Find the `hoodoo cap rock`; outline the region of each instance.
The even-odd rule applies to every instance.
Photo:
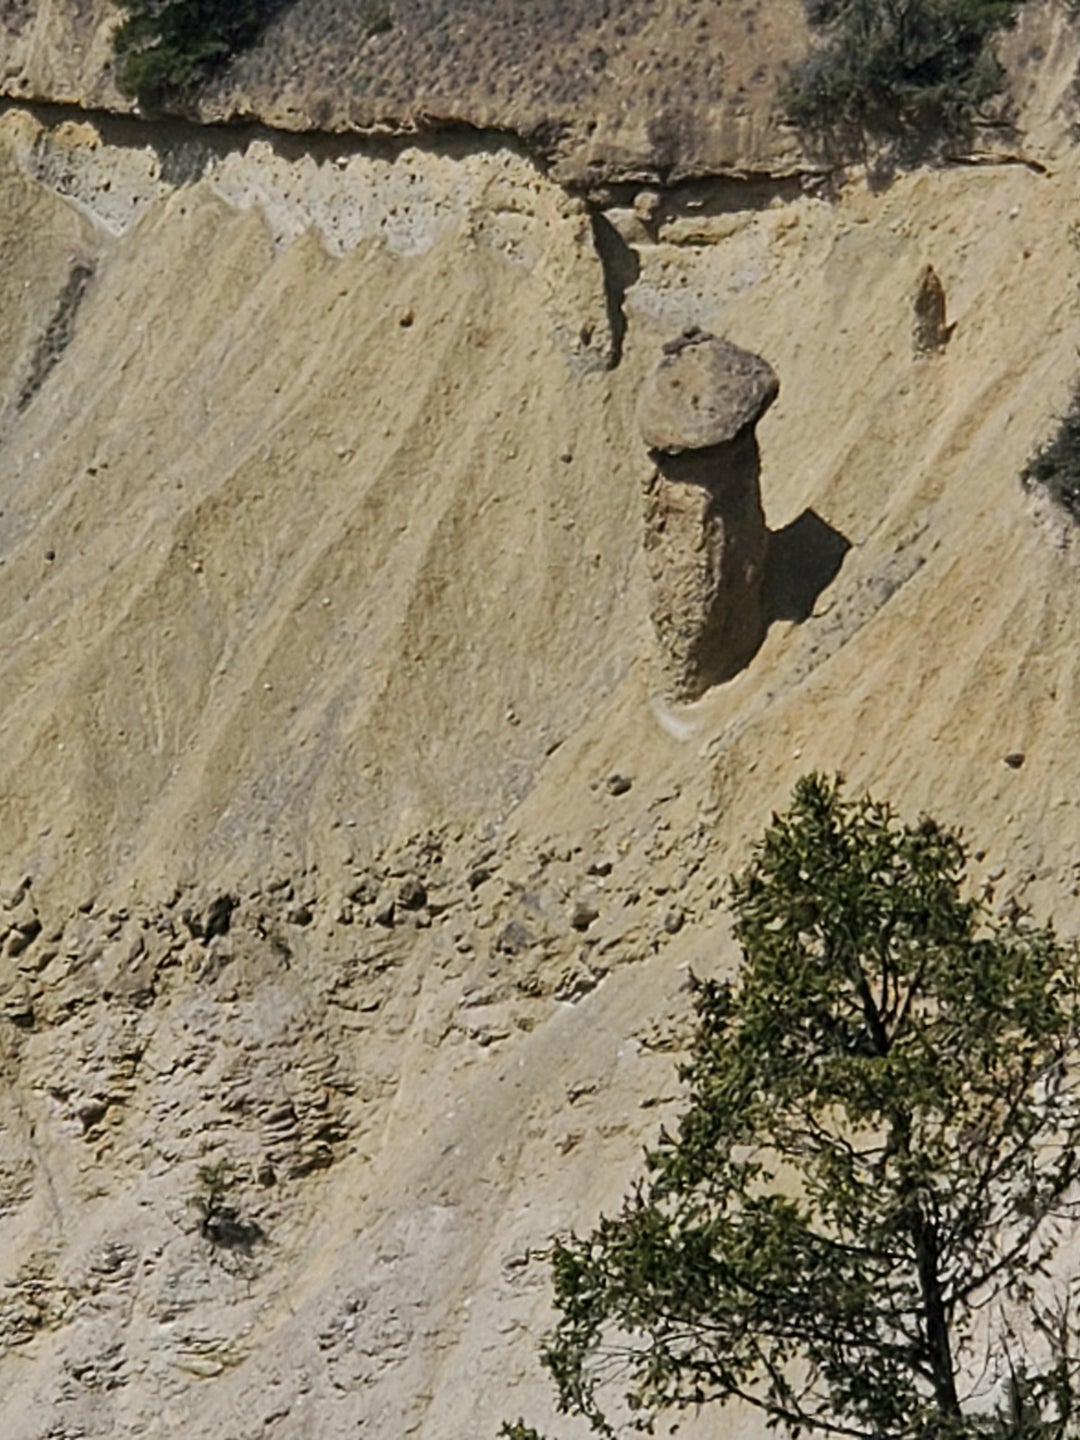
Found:
[[[664,346],[663,357],[642,388],[637,409],[638,426],[645,444],[651,450],[676,455],[686,451],[703,450],[727,443],[758,421],[778,394],[780,381],[770,365],[759,356],[694,327]]]

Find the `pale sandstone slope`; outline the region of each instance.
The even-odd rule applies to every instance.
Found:
[[[625,207],[610,218],[636,241],[640,269],[617,368],[588,217],[518,154],[476,141],[442,152],[300,151],[260,135],[202,141],[189,130],[46,128],[24,112],[3,118],[0,428],[0,770],[7,879],[34,878],[8,909],[3,978],[5,1106],[0,1112],[0,1382],[11,1440],[145,1436],[209,1440],[488,1436],[519,1411],[569,1438],[582,1427],[552,1419],[534,1344],[546,1318],[546,1237],[615,1203],[676,1092],[671,1055],[685,1039],[685,971],[730,965],[721,883],[800,773],[816,765],[967,829],[1008,895],[1078,927],[1077,559],[1067,528],[1020,491],[1018,471],[1066,402],[1078,365],[1077,157],[1067,141],[1068,27],[1044,11],[1017,38],[1052,57],[1026,101],[1024,163],[905,174],[875,194],[855,179],[837,199],[721,181],[662,195],[651,235]],[[692,321],[765,355],[781,377],[781,397],[759,425],[765,510],[775,531],[812,509],[852,547],[801,625],[778,617],[748,670],[692,707],[666,707],[653,681],[639,491],[650,470],[632,420],[637,390],[663,339]],[[225,1157],[240,1167],[239,1204],[267,1233],[249,1265],[225,1266],[193,1228],[198,1163]],[[926,262],[943,278],[955,332],[942,355],[912,355],[912,297]],[[75,265],[94,269],[55,367],[20,411],[25,389]],[[228,935],[197,937],[207,900],[230,885],[239,900]]]
[[[355,235],[401,225],[393,250],[368,240],[331,259],[315,234],[277,249],[258,209],[236,214],[206,187],[169,195],[125,241],[99,235],[86,254],[97,271],[63,362],[21,417],[13,414],[23,381],[18,365],[9,370],[5,606],[9,663],[8,819],[36,871],[93,880],[115,839],[114,861],[144,867],[161,836],[168,861],[221,845],[214,867],[237,849],[236,823],[262,854],[301,853],[327,814],[385,835],[414,791],[427,819],[461,804],[486,813],[506,800],[627,667],[638,643],[627,582],[635,551],[614,541],[637,517],[633,483],[617,498],[592,480],[625,447],[624,466],[646,462],[619,438],[624,424],[604,366],[607,325],[601,275],[583,213],[507,152],[470,156],[374,166],[371,185],[391,187],[381,220],[360,187],[339,209]],[[54,813],[48,821],[21,802],[17,772],[47,769]],[[223,166],[221,187],[288,187],[304,183],[289,171],[276,179]],[[555,696],[536,659],[548,647],[562,651],[567,682]],[[496,659],[481,640],[490,631],[507,637]],[[424,248],[443,229],[446,242],[411,259],[400,252]],[[54,634],[51,661],[31,636]],[[171,312],[181,295],[186,323],[178,332]],[[31,286],[54,296],[44,270]]]

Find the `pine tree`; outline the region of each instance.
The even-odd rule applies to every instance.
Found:
[[[1077,1351],[1066,1291],[1050,1270],[1076,1219],[1080,1142],[1080,966],[1076,949],[1024,915],[994,916],[989,896],[966,893],[967,853],[960,837],[928,819],[903,824],[885,804],[845,798],[840,784],[813,774],[799,783],[789,812],[774,818],[731,896],[743,964],[735,981],[696,983],[696,1036],[684,1074],[690,1098],[677,1128],[646,1155],[646,1174],[615,1217],[557,1244],[552,1262],[557,1322],[543,1349],[562,1410],[584,1416],[600,1436],[650,1428],[657,1415],[703,1404],[741,1400],[793,1435],[808,1431],[878,1440],[963,1440],[973,1436],[1058,1437],[1074,1431],[1071,1408]],[[520,1420],[503,1435],[539,1440]]]

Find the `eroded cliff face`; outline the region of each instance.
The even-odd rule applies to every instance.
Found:
[[[605,187],[649,183],[669,186],[701,176],[828,177],[841,159],[870,164],[881,181],[895,165],[894,146],[800,134],[786,121],[777,95],[786,74],[807,56],[813,41],[800,0],[758,0],[736,7],[685,0],[628,0],[615,7],[601,0],[476,0],[465,14],[455,0],[397,0],[377,12],[392,23],[372,33],[372,6],[347,0],[286,0],[260,39],[187,102],[187,115],[210,125],[261,122],[283,132],[401,136],[487,132],[528,150],[560,184],[592,195],[602,206],[618,201]],[[0,96],[130,115],[136,108],[114,83],[111,36],[122,12],[109,0],[8,0],[0,5]],[[1074,36],[1062,8],[1031,3],[998,46],[1010,76],[1007,95],[987,106],[952,149],[979,163],[1022,153],[1038,161],[1045,123],[1051,147],[1060,130],[1056,113],[1069,102]]]
[[[325,1440],[358,1434],[472,1440],[520,1413],[566,1438],[583,1429],[553,1415],[535,1344],[546,1323],[548,1237],[614,1206],[678,1093],[673,1064],[686,1039],[687,975],[731,969],[723,882],[799,774],[815,766],[966,829],[1000,895],[1078,927],[1077,558],[1070,530],[1020,489],[1017,476],[1075,382],[1079,276],[1067,21],[1040,9],[1010,42],[1045,57],[1018,85],[1024,123],[1009,163],[956,164],[869,187],[855,175],[832,198],[787,176],[620,189],[589,206],[498,136],[379,143],[9,108],[0,120],[0,813],[0,1086],[0,1373],[4,1437]],[[744,670],[691,706],[670,704],[658,683],[644,514],[653,468],[633,418],[641,387],[668,340],[693,324],[766,357],[782,388],[756,429],[766,523],[765,640]],[[944,286],[951,334],[944,349],[917,349],[915,304],[927,264]],[[230,1166],[236,1245],[206,1221],[207,1166]]]
[[[612,6],[601,0],[480,0],[465,11],[451,0],[394,0],[389,29],[372,35],[371,6],[336,0],[295,0],[285,5],[255,48],[235,61],[198,99],[196,112],[207,121],[258,119],[283,130],[394,133],[491,130],[518,137],[552,162],[561,181],[583,185],[611,179],[679,176],[741,167],[779,172],[798,168],[801,146],[774,108],[776,80],[784,64],[800,59],[807,47],[806,21],[796,0],[730,7],[663,0],[659,5],[639,0]],[[112,81],[110,37],[120,12],[106,0],[11,0],[0,8],[0,94],[127,112],[132,107]]]

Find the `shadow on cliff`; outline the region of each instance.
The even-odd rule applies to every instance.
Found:
[[[774,621],[787,621],[801,624],[810,617],[818,598],[836,577],[852,543],[812,509],[806,509],[797,518],[781,529],[769,533],[762,594],[764,624],[767,629]]]

